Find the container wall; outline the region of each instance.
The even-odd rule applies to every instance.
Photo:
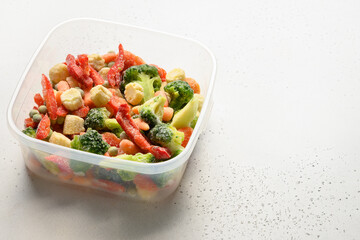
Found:
[[[185,170],[187,163],[171,171],[159,174],[143,174],[135,171],[128,171],[120,169],[107,167],[106,162],[104,162],[99,165],[88,164],[35,149],[30,148],[22,145],[22,151],[26,166],[34,173],[39,176],[47,179],[80,186],[92,188],[97,190],[104,191],[114,194],[139,200],[150,201],[160,201],[172,194],[178,186]],[[76,172],[70,171],[69,165],[78,170]]]

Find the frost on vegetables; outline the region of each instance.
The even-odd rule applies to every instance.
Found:
[[[117,169],[123,161],[132,161],[141,164],[153,164],[167,160],[176,156],[183,151],[190,138],[199,116],[204,98],[200,93],[200,87],[196,80],[185,76],[185,71],[179,68],[175,68],[167,73],[163,68],[153,64],[147,64],[143,59],[127,50],[120,44],[117,52],[111,52],[103,54],[83,54],[77,55],[67,54],[63,62],[55,64],[49,71],[49,78],[42,73],[41,80],[42,92],[34,95],[35,106],[29,112],[29,117],[24,120],[24,128],[23,133],[27,136],[61,146],[93,154],[103,155],[106,159],[97,165],[53,155],[37,155],[40,163],[47,171],[63,180],[72,180],[77,183],[92,184],[110,191],[126,191],[135,190],[140,195],[148,197],[166,185],[172,175],[149,177],[135,172]]]

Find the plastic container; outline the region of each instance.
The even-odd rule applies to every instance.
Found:
[[[116,194],[149,201],[158,201],[165,198],[175,191],[179,184],[199,135],[203,130],[209,117],[212,106],[212,95],[216,69],[216,64],[214,56],[205,46],[196,41],[174,35],[137,27],[107,21],[92,19],[74,19],[62,23],[54,28],[47,36],[34,55],[25,70],[21,78],[9,105],[7,114],[9,128],[21,144],[22,153],[27,167],[36,174],[45,178],[107,191]],[[33,95],[42,91],[40,82],[42,73],[48,74],[49,69],[56,63],[63,62],[69,52],[74,55],[84,53],[104,53],[110,50],[115,50],[120,42],[125,48],[140,56],[148,63],[154,63],[168,70],[177,67],[183,68],[188,75],[196,79],[201,87],[201,92],[205,97],[202,110],[191,138],[186,148],[181,154],[174,158],[164,162],[150,164],[134,162],[120,159],[115,161],[111,158],[80,151],[52,144],[29,137],[21,132],[24,128],[23,123],[29,111],[34,106]],[[59,165],[52,163],[49,158],[58,162],[71,160],[83,164],[89,164],[93,169],[97,169],[95,177],[92,170],[82,174],[69,174]],[[120,173],[122,177],[118,177]]]

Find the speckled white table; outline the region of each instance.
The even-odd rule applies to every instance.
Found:
[[[0,149],[2,165],[0,169],[0,239],[300,239],[360,239],[360,28],[360,1],[246,1],[237,2],[155,1],[74,1],[66,0],[61,2],[43,1],[5,1],[0,8],[1,98],[1,140]],[[160,204],[135,203],[46,182],[29,174],[24,165],[18,144],[6,129],[5,110],[21,74],[33,53],[47,33],[55,24],[73,17],[98,17],[184,35],[204,42],[215,53],[218,63],[218,75],[214,97],[215,103],[208,128],[201,136],[192,156],[181,185],[171,199]]]

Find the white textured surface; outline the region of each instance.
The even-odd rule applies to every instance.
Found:
[[[288,239],[357,239],[360,234],[360,126],[360,23],[359,15],[360,3],[356,1],[284,1],[203,2],[189,1],[170,2],[166,1],[125,1],[63,1],[57,4],[50,1],[5,1],[0,8],[1,59],[1,100],[2,115],[0,122],[3,130],[0,147],[2,166],[0,170],[0,239],[143,239],[240,239]],[[201,41],[212,49],[218,60],[218,75],[214,97],[215,103],[207,131],[201,135],[179,189],[169,201],[153,205],[131,202],[50,183],[29,175],[24,166],[18,145],[6,130],[5,109],[20,76],[31,56],[47,33],[55,24],[73,17],[97,17],[157,29],[191,37]]]

